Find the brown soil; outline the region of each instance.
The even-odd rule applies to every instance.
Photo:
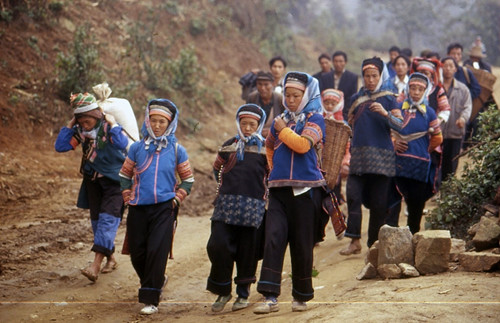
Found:
[[[500,311],[500,273],[466,273],[453,267],[446,273],[409,279],[356,281],[355,277],[363,267],[366,248],[358,255],[343,257],[338,254],[349,240],[337,241],[329,224],[326,240],[315,249],[315,267],[320,273],[313,281],[316,291],[308,312],[291,313],[290,260],[285,259],[280,312],[257,317],[250,309],[232,313],[229,305],[223,313],[215,315],[210,312],[210,304],[217,298],[205,290],[210,264],[205,249],[210,231],[211,202],[216,188],[210,168],[218,145],[234,133],[233,111],[240,104],[237,80],[242,71],[255,66],[265,67],[266,59],[259,54],[250,41],[234,32],[196,40],[200,61],[209,71],[206,82],[215,88],[223,89],[227,108],[209,108],[199,116],[206,124],[195,136],[185,129],[180,129],[179,140],[187,149],[197,178],[192,193],[181,210],[174,248],[175,259],[169,261],[167,268],[169,279],[159,313],[151,318],[138,315],[137,290],[140,284],[128,257],[117,253],[118,269],[110,274],[101,274],[96,284],[92,283],[80,274],[80,269],[92,260],[92,234],[87,212],[76,208],[75,202],[80,183],[78,168],[81,151],[59,154],[52,149],[55,136],[70,113],[66,105],[54,93],[55,80],[53,67],[58,46],[63,49],[71,40],[71,22],[79,21],[76,6],[68,7],[58,20],[50,23],[34,23],[25,16],[10,24],[1,23],[0,44],[0,123],[0,322],[136,322],[140,321],[217,322],[239,322],[252,321],[277,322],[404,321],[497,322]],[[110,7],[94,6],[91,2],[75,0],[70,2],[84,7],[93,17],[99,39],[111,48],[111,53],[102,56],[106,66],[116,66],[117,36],[111,38],[95,21],[106,27],[129,21],[131,1],[109,1]],[[47,58],[41,58],[25,41],[34,34],[37,38],[39,50],[47,54]],[[121,251],[126,215],[116,238],[117,252]],[[185,17],[176,17],[172,19],[175,29],[187,25]],[[262,299],[252,285],[250,301],[255,304]],[[36,94],[42,98],[40,106],[30,105]],[[145,102],[147,94],[136,94],[134,100]],[[363,236],[365,242],[367,219],[365,215]],[[209,6],[209,1],[201,1],[199,6]],[[190,35],[182,42],[190,43]],[[114,28],[119,35],[124,30]]]

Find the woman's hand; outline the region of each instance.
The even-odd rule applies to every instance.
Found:
[[[388,115],[388,113],[380,103],[376,102],[373,102],[369,107],[369,109],[373,112],[379,113],[381,115],[385,117],[389,116]]]
[[[68,122],[67,127],[71,129],[76,123],[76,118],[74,117]]]
[[[465,124],[465,120],[461,117],[457,119],[456,122],[456,126],[460,129],[464,128]]]
[[[113,126],[117,124],[116,120],[113,115],[109,114],[105,114],[105,119],[108,123],[109,124],[111,125],[109,126]]]
[[[282,118],[278,116],[274,120],[274,127],[275,129],[278,133],[287,126],[285,122]]]
[[[395,146],[396,151],[400,153],[404,153],[408,148],[408,143],[406,141],[400,140],[396,140],[394,144]]]

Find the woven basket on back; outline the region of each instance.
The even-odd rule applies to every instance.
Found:
[[[332,119],[325,119],[325,126],[326,130],[325,139],[325,144],[322,153],[322,167],[325,172],[325,179],[329,188],[333,189],[337,182],[341,167],[342,161],[344,157],[347,144],[351,135],[351,128],[343,122]]]
[[[471,119],[474,119],[479,112],[483,106],[485,102],[487,102],[491,95],[493,91],[494,84],[496,81],[496,76],[492,74],[487,71],[479,69],[476,69],[469,65],[466,65],[467,69],[473,73],[481,87],[481,91],[479,96],[472,100],[473,105],[471,113]]]

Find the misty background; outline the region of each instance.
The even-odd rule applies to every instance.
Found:
[[[348,68],[356,71],[367,54],[372,52],[387,60],[387,51],[392,45],[412,49],[414,56],[418,56],[422,50],[427,49],[440,53],[441,57],[446,56],[446,47],[453,42],[459,42],[464,48],[464,61],[468,56],[470,47],[477,35],[481,36],[487,51],[487,61],[500,66],[500,1],[495,0],[325,0],[254,0],[250,2],[258,8],[265,17],[264,25],[250,22],[243,26],[259,45],[263,53],[269,57],[280,54],[289,60],[290,65],[307,70],[317,69],[317,63],[305,58],[303,42],[305,38],[313,38],[316,48],[306,48],[315,51],[319,55],[322,51],[331,54],[337,50],[344,50],[349,56]],[[236,20],[245,20],[245,1],[230,4],[231,1],[219,1],[231,6]]]

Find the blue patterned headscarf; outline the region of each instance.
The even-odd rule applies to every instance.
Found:
[[[177,140],[175,136],[175,132],[177,127],[178,119],[178,110],[174,103],[167,99],[154,99],[149,101],[145,113],[145,119],[143,125],[141,129],[141,134],[143,135],[145,143],[146,144],[145,149],[152,152],[156,151],[160,151],[161,149],[165,148],[170,144],[175,144]],[[150,123],[150,108],[152,105],[161,106],[167,108],[172,114],[172,119],[169,124],[164,134],[159,137],[155,136]],[[150,149],[151,146],[154,146],[154,150]]]
[[[426,111],[422,109],[421,105],[427,103],[427,99],[428,95],[431,91],[433,86],[433,83],[427,77],[427,76],[422,73],[418,72],[413,72],[415,73],[410,74],[409,79],[406,85],[406,87],[407,99],[411,107],[414,108],[413,107],[420,111],[424,116]],[[425,81],[426,85],[424,86],[426,87],[424,92],[422,96],[418,101],[419,102],[414,102],[409,94],[409,89],[411,84],[415,82],[415,80],[419,80],[418,79]],[[423,82],[422,85],[424,85]]]
[[[236,122],[238,133],[236,137],[237,141],[236,148],[236,152],[238,161],[243,160],[244,156],[244,149],[246,145],[257,145],[259,153],[264,143],[264,139],[261,134],[264,125],[266,120],[266,113],[262,108],[255,104],[246,104],[239,107],[236,114]],[[252,117],[258,119],[259,125],[256,131],[251,136],[245,137],[241,130],[240,125],[240,119],[243,117]]]
[[[284,81],[285,93],[283,96],[283,104],[285,108],[285,111],[282,115],[283,120],[287,123],[293,119],[296,123],[295,132],[299,134],[301,133],[305,125],[306,116],[310,113],[322,113],[321,96],[317,79],[306,73],[300,72],[290,72],[286,74]],[[295,112],[290,111],[286,103],[286,85],[289,78],[296,80],[296,79],[303,80],[305,84],[305,89],[304,94],[298,108]]]

